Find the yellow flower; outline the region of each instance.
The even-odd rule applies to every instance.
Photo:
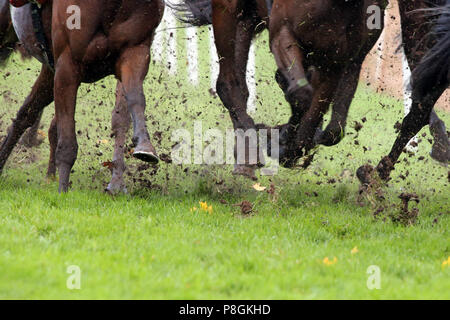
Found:
[[[199,205],[200,203],[200,208],[201,210],[206,211],[208,207],[207,202],[201,202],[200,200]]]
[[[323,260],[323,263],[328,266],[333,265],[337,263],[337,259],[335,256],[333,260],[329,260],[328,256],[327,258],[326,256]]]
[[[351,251],[351,254],[355,254],[359,252],[358,248],[357,247],[356,245]]]
[[[195,207],[191,208],[190,211],[191,213],[197,211],[197,208]]]
[[[213,210],[212,204],[208,206],[207,202],[203,202],[201,201],[199,202],[200,206],[200,210],[205,212],[209,212],[207,213],[212,214]]]
[[[446,267],[450,266],[450,257],[449,255],[448,259],[443,261],[442,266],[442,267]]]

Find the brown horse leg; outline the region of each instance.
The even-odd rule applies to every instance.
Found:
[[[277,30],[271,25],[271,48],[278,66],[278,70],[276,76],[277,80],[284,91],[286,99],[291,106],[292,114],[287,125],[283,126],[280,136],[279,154],[281,164],[289,166],[292,162],[297,147],[296,134],[299,128],[298,126],[304,114],[310,107],[313,97],[313,87],[308,81],[303,65],[304,58],[295,38],[286,25]]]
[[[80,68],[73,60],[69,49],[68,48],[59,56],[56,68],[55,77],[55,113],[57,125],[58,141],[56,151],[56,163],[59,173],[59,192],[67,192],[70,184],[70,174],[77,157],[78,148],[75,125],[75,111],[77,91],[81,82],[80,76]]]
[[[24,146],[29,148],[34,147],[39,145],[43,142],[43,138],[38,138],[38,131],[40,124],[42,116],[43,110],[42,110],[39,115],[36,122],[25,132],[19,142],[19,143],[24,145]]]
[[[350,106],[357,88],[362,64],[355,62],[348,66],[341,76],[333,99],[332,114],[331,119],[325,130],[323,131],[319,129],[318,130],[314,139],[316,144],[321,144],[327,146],[333,146],[339,143],[344,137],[347,119]]]
[[[430,114],[436,102],[445,90],[447,85],[442,85],[439,87],[434,89],[419,102],[415,98],[410,112],[405,118],[403,122],[400,134],[396,140],[392,149],[388,156],[383,158],[377,166],[377,170],[380,176],[384,180],[388,180],[391,172],[394,168],[394,166],[404,149],[409,142],[421,129],[429,123]],[[365,180],[362,175],[359,180]],[[363,183],[367,183],[367,181],[362,181]]]
[[[431,153],[431,157],[436,160],[442,163],[447,164],[450,160],[450,142],[446,130],[445,124],[437,115],[433,109],[430,115],[430,120],[429,124],[430,132],[434,138],[434,143],[432,147]]]
[[[113,135],[115,139],[113,162],[112,163],[112,178],[106,189],[107,193],[114,194],[122,192],[126,193],[127,191],[123,177],[126,167],[124,159],[125,147],[127,133],[130,127],[131,119],[128,110],[127,103],[125,98],[122,84],[118,80],[116,91],[116,104],[112,114],[112,125]]]
[[[0,172],[1,172],[10,154],[24,132],[37,121],[39,115],[44,108],[53,101],[53,74],[51,70],[43,65],[40,73],[29,95],[22,106],[19,110],[6,138],[3,142],[0,148]]]
[[[217,83],[217,92],[221,99],[224,105],[229,111],[237,139],[246,142],[242,149],[239,143],[235,143],[235,157],[236,161],[233,173],[249,177],[255,180],[255,170],[257,166],[259,157],[257,141],[251,141],[248,137],[251,132],[256,133],[256,127],[254,122],[247,112],[247,100],[249,95],[245,75],[249,49],[253,35],[254,26],[249,20],[243,19],[239,20],[237,11],[240,2],[236,0],[231,1],[219,0],[213,1],[213,21],[215,36],[216,47],[220,58],[220,71]]]
[[[47,172],[47,178],[51,179],[55,179],[56,173],[56,150],[58,141],[57,130],[57,124],[56,117],[53,117],[53,118],[48,131],[48,136],[50,147],[50,151],[49,162]]]
[[[150,50],[148,45],[143,44],[138,46],[125,49],[122,53],[116,65],[116,72],[117,78],[121,81],[127,105],[132,117],[134,131],[132,140],[135,146],[133,156],[143,161],[157,163],[159,160],[155,149],[151,143],[145,120],[145,110],[146,104],[143,89],[143,81],[148,71],[150,58],[149,54]]]

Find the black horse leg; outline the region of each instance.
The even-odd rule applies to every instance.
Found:
[[[38,132],[41,121],[43,110],[41,110],[36,121],[23,135],[19,142],[19,143],[24,145],[25,146],[30,148],[36,146],[40,145],[43,141],[43,139],[38,137]]]
[[[278,68],[276,75],[276,79],[284,93],[286,99],[290,105],[292,110],[292,115],[286,125],[282,126],[280,134],[279,158],[282,165],[290,167],[295,162],[296,154],[298,147],[296,138],[300,123],[303,116],[309,109],[313,99],[313,86],[309,81],[303,65],[304,58],[302,50],[296,45],[297,41],[288,26],[273,25],[271,22],[270,31],[270,43],[272,52],[274,55]]]
[[[383,158],[377,166],[377,170],[380,176],[384,180],[388,180],[391,172],[394,168],[394,166],[404,149],[409,142],[421,129],[429,123],[430,115],[435,104],[446,88],[446,84],[441,84],[440,86],[435,88],[418,101],[417,99],[413,99],[413,104],[410,113],[405,118],[403,122],[400,134],[396,140],[392,149],[388,156]]]
[[[217,84],[217,92],[221,99],[224,105],[228,109],[232,121],[236,136],[235,151],[235,161],[234,174],[242,175],[254,179],[256,178],[255,173],[259,160],[258,143],[255,139],[251,139],[251,134],[255,137],[257,133],[255,124],[252,118],[247,114],[247,102],[249,94],[246,82],[246,69],[249,50],[255,27],[253,21],[247,17],[249,13],[244,11],[239,18],[238,4],[223,0],[223,1],[213,1],[213,20],[216,46],[220,60],[220,72]]]
[[[315,141],[316,144],[321,144],[327,146],[333,146],[339,143],[344,137],[348,114],[352,100],[357,89],[362,63],[357,63],[355,62],[348,66],[340,78],[333,100],[332,115],[329,123],[324,131],[318,129],[316,134]]]
[[[18,112],[16,117],[5,140],[3,142],[0,148],[0,172],[2,171],[7,160],[10,154],[24,132],[28,128],[34,124],[45,107],[53,101],[53,80],[54,74],[47,66],[43,65],[40,73],[33,87],[31,92]]]

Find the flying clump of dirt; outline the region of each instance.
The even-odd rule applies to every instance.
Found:
[[[367,202],[373,207],[373,215],[375,219],[383,218],[384,221],[388,217],[392,222],[408,226],[414,225],[418,222],[419,210],[417,207],[410,209],[409,204],[411,201],[417,204],[421,202],[418,195],[414,193],[401,193],[398,198],[402,199],[400,205],[390,202],[384,195],[383,187],[387,184],[380,179],[376,170],[369,164],[358,169],[357,174],[362,184],[359,190],[358,205],[365,206]]]
[[[373,207],[379,207],[384,204],[385,199],[384,192],[382,188],[383,183],[377,173],[373,166],[369,165],[364,165],[357,170],[357,176],[361,184],[360,188],[359,188],[357,201],[360,206],[364,207],[367,200]]]
[[[417,204],[421,202],[417,194],[413,193],[402,193],[399,197],[402,202],[400,210],[398,210],[396,214],[394,213],[390,215],[391,220],[395,223],[399,223],[408,226],[413,225],[417,223],[417,219],[419,215],[419,210],[417,207],[410,210],[408,209],[410,201],[415,201]]]
[[[253,204],[250,202],[246,200],[245,200],[238,204],[233,205],[241,208],[241,212],[243,215],[248,215],[252,213],[253,211]]]

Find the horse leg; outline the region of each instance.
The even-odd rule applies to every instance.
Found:
[[[132,140],[135,146],[133,156],[136,158],[146,162],[157,163],[159,160],[155,149],[151,143],[145,120],[145,110],[146,104],[143,89],[143,81],[148,72],[150,57],[150,50],[148,45],[142,44],[137,46],[126,48],[122,53],[116,65],[116,76],[123,85],[123,91],[129,112],[131,113],[134,131]]]
[[[0,172],[1,172],[10,154],[24,132],[28,128],[34,124],[45,107],[53,101],[53,73],[49,68],[43,65],[40,73],[30,93],[22,106],[19,110],[6,138],[3,142],[0,148]]]
[[[362,64],[354,62],[350,64],[345,70],[339,80],[333,100],[332,112],[331,119],[325,130],[318,129],[314,139],[316,144],[319,144],[327,146],[333,146],[339,143],[344,138],[348,114],[352,100],[357,89]]]
[[[251,141],[250,136],[253,132],[256,137],[256,127],[254,122],[247,112],[247,102],[249,94],[246,82],[246,69],[249,50],[254,30],[254,26],[250,19],[242,18],[237,17],[242,14],[237,12],[239,8],[239,1],[235,0],[231,1],[219,0],[213,1],[213,22],[216,46],[220,60],[220,71],[217,83],[217,92],[223,103],[229,112],[232,120],[236,138],[238,142],[235,145],[235,157],[236,161],[233,173],[256,179],[255,170],[260,159],[258,149],[258,141]],[[242,149],[239,141],[245,144]]]
[[[50,152],[49,161],[47,172],[47,178],[50,179],[55,179],[56,173],[56,150],[58,141],[57,130],[57,124],[56,117],[53,117],[53,118],[48,131],[48,136],[50,148]]]
[[[43,139],[38,138],[38,131],[40,124],[43,112],[43,109],[38,116],[37,120],[36,121],[23,135],[19,142],[20,143],[29,148],[34,147],[40,145],[43,141]]]
[[[111,170],[112,172],[112,178],[106,189],[107,193],[114,194],[122,192],[126,193],[127,191],[123,177],[126,167],[124,159],[126,136],[130,126],[131,121],[130,114],[128,111],[127,102],[124,93],[122,84],[118,80],[116,91],[116,104],[112,114],[112,125],[113,135],[115,139],[114,153]]]
[[[430,41],[421,40],[428,38],[426,37],[431,31],[431,29],[434,24],[429,22],[429,17],[425,14],[416,13],[412,14],[410,13],[428,7],[427,3],[416,1],[410,1],[402,0],[398,2],[401,17],[403,45],[409,66],[413,72],[423,57],[423,53],[429,51]],[[430,154],[433,159],[443,163],[450,161],[450,143],[446,131],[445,123],[441,121],[433,109],[430,115],[430,132],[434,139],[434,143]]]
[[[434,143],[432,147],[431,154],[430,154],[432,158],[442,163],[447,164],[450,160],[450,142],[446,130],[445,124],[437,115],[433,109],[430,115],[430,119],[429,126],[431,135],[434,137]]]
[[[439,87],[435,88],[418,101],[418,100],[413,97],[413,102],[410,113],[405,118],[401,127],[401,131],[394,144],[389,155],[381,160],[377,167],[378,175],[384,180],[388,180],[390,176],[391,171],[394,170],[394,166],[406,146],[409,142],[422,128],[428,124],[431,112],[436,102],[445,90],[447,86],[441,84]],[[359,180],[365,180],[363,176]],[[362,181],[363,183],[368,181]]]
[[[58,142],[55,155],[56,163],[59,173],[59,192],[67,192],[70,184],[70,174],[77,157],[78,148],[75,125],[75,112],[77,91],[81,82],[80,75],[80,68],[78,64],[73,61],[70,51],[67,47],[59,57],[57,61],[55,76],[55,111]]]
[[[291,31],[284,24],[278,31],[271,25],[271,49],[274,55],[278,68],[276,75],[276,79],[285,93],[285,97],[292,109],[292,115],[289,120],[287,125],[283,125],[280,135],[279,151],[280,161],[283,165],[287,165],[292,164],[296,148],[296,133],[299,128],[298,126],[304,114],[309,108],[312,102],[313,96],[313,88],[307,78],[303,65],[304,58],[295,38]]]

